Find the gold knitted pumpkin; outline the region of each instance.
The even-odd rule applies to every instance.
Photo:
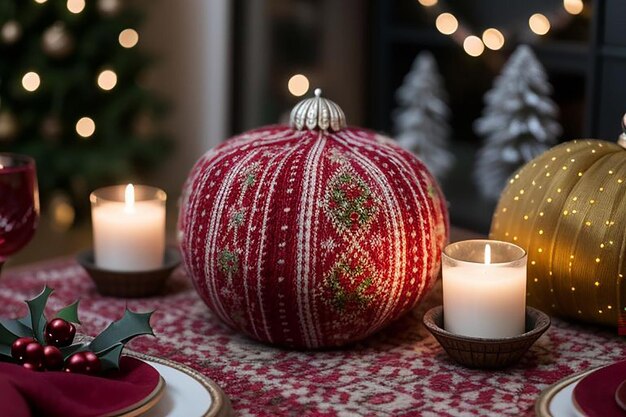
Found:
[[[622,136],[618,144],[597,140],[577,140],[556,146],[523,166],[510,180],[501,197],[493,217],[490,238],[516,243],[528,251],[527,299],[529,304],[553,314],[590,322],[616,326],[626,307],[626,283],[623,278],[626,273],[626,137]]]

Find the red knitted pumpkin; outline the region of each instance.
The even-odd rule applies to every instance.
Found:
[[[285,126],[271,126],[248,132],[233,138],[207,153],[195,165],[185,186],[179,224],[184,263],[202,299],[224,322],[258,340],[295,347],[314,348],[340,345],[361,339],[378,330],[414,306],[430,289],[439,272],[440,252],[447,239],[448,226],[445,202],[435,181],[421,162],[387,138],[365,130],[342,127],[343,119],[333,118],[338,109],[335,104],[319,97],[307,100],[310,105],[317,100],[316,111],[304,114],[309,128],[304,130]],[[331,120],[325,119],[324,106],[329,108]]]

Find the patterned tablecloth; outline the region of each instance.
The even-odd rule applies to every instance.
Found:
[[[493,372],[465,369],[453,363],[421,323],[423,312],[441,301],[441,289],[437,287],[423,304],[383,331],[361,343],[343,349],[309,352],[284,350],[260,344],[223,327],[204,305],[181,270],[169,282],[166,295],[140,300],[126,300],[102,297],[81,268],[70,259],[5,271],[0,282],[0,316],[13,317],[25,313],[24,300],[37,294],[45,283],[56,289],[49,302],[51,309],[55,310],[79,298],[83,333],[95,335],[111,321],[120,317],[126,305],[136,311],[157,309],[152,322],[158,338],[144,337],[132,342],[132,349],[185,363],[217,381],[229,396],[238,416],[310,416],[323,417],[388,416],[456,416],[533,415],[534,401],[544,388],[564,376],[626,357],[626,343],[610,330],[568,323],[554,319],[551,327],[532,348],[518,365],[504,371]]]

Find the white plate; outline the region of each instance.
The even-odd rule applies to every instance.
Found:
[[[572,375],[561,380],[545,389],[540,395],[535,406],[535,412],[538,417],[585,417],[575,407],[573,401],[573,391],[579,381],[586,376],[599,368],[595,368]]]
[[[141,416],[147,417],[228,417],[232,415],[232,409],[228,398],[215,382],[189,367],[169,360],[129,351],[129,355],[145,361],[156,369],[165,381],[166,386],[164,394],[158,403],[146,413]]]

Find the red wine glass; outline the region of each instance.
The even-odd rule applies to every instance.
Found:
[[[33,237],[38,222],[40,209],[35,164],[34,160],[28,156],[6,153],[0,153],[0,270],[8,257],[23,248]]]

